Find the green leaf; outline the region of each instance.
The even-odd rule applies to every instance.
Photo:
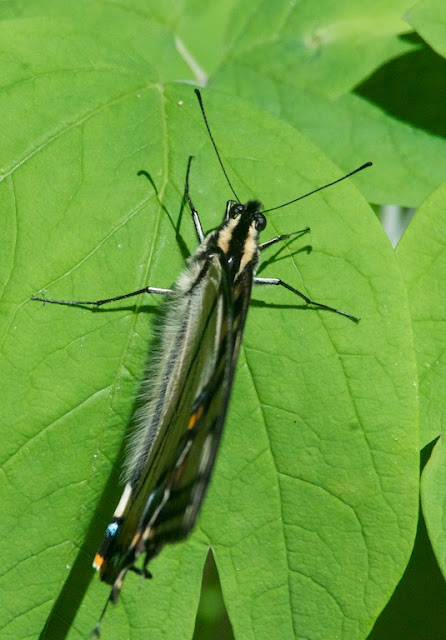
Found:
[[[411,313],[419,376],[421,448],[441,434],[443,430],[444,404],[443,390],[446,383],[446,374],[441,366],[446,345],[443,323],[444,314],[443,285],[446,275],[446,223],[444,213],[446,197],[446,182],[426,200],[416,213],[396,249],[396,254],[406,283]]]
[[[248,76],[253,72],[262,74],[266,81],[276,82],[284,79],[295,88],[312,90],[327,96],[336,96],[349,91],[383,63],[411,49],[413,45],[399,38],[400,34],[411,31],[401,17],[410,4],[402,0],[390,2],[379,1],[372,4],[355,3],[350,0],[321,0],[317,3],[294,3],[287,0],[254,2],[246,0],[236,3],[228,22],[223,23],[226,28],[224,42],[217,41],[215,51],[222,51],[219,68],[224,70],[227,64],[238,69],[239,74]],[[195,28],[183,33],[180,22],[179,35],[200,65],[209,71],[215,72],[218,68],[214,61],[215,53],[210,57],[214,64],[207,66],[208,55],[203,53],[203,23],[196,23]],[[211,13],[215,11],[211,3]]]
[[[383,533],[390,523],[404,522],[387,511],[402,508],[400,497],[389,501],[386,486],[398,484],[405,462],[393,458],[400,445],[405,449],[411,472],[409,495],[417,483],[418,450],[411,424],[410,445],[396,409],[394,393],[411,396],[411,420],[415,420],[415,371],[406,356],[411,352],[410,337],[402,352],[383,337],[405,311],[405,293],[401,287],[387,298],[389,283],[400,279],[386,258],[389,247],[372,219],[362,213],[358,197],[332,191],[323,194],[330,211],[308,199],[301,223],[311,221],[313,247],[319,262],[301,257],[293,264],[312,296],[340,305],[339,300],[349,300],[349,310],[361,310],[362,321],[359,327],[338,325],[338,319],[322,314],[320,326],[308,312],[296,319],[295,309],[251,311],[244,341],[245,360],[239,369],[232,407],[235,420],[229,421],[209,500],[214,498],[226,517],[223,524],[206,508],[201,522],[213,545],[227,607],[237,638],[285,637],[365,637],[385,599],[393,589],[391,577],[399,573],[392,559],[403,539],[410,549],[413,529]],[[303,167],[315,157],[314,172],[318,173],[323,160],[304,139],[281,134],[288,142],[281,146],[280,167],[275,171],[273,162],[275,145],[266,143],[273,124],[268,118],[261,134],[267,171],[260,185],[271,180],[271,186],[296,182],[285,174],[286,167]],[[368,542],[378,532],[395,543],[384,561],[374,544]],[[268,272],[291,282],[290,262],[285,260],[268,266]],[[284,211],[273,218],[276,231],[290,229],[293,212]],[[389,385],[387,375],[393,376],[402,366],[407,388]],[[284,304],[284,295],[271,291],[261,298]],[[255,135],[244,123],[241,129],[251,140]],[[257,180],[263,162],[254,163]],[[339,262],[342,246],[348,252]],[[396,328],[394,337],[407,333]],[[254,125],[258,127],[263,119],[260,115]],[[365,581],[364,592],[356,588]],[[217,108],[221,117],[221,98]]]
[[[85,638],[95,623],[109,592],[89,566],[121,491],[118,481],[127,426],[144,368],[145,355],[159,303],[154,297],[95,311],[47,306],[28,300],[33,293],[68,299],[92,299],[127,292],[147,284],[170,286],[197,243],[186,210],[177,233],[187,156],[194,154],[190,189],[206,230],[219,223],[230,195],[210,144],[190,84],[162,82],[188,73],[162,21],[111,3],[89,3],[70,8],[70,19],[52,16],[0,22],[2,52],[11,61],[2,67],[3,122],[0,148],[3,248],[0,259],[3,405],[0,498],[3,507],[0,594],[0,627],[5,638]],[[154,580],[146,584],[129,575],[118,605],[107,613],[102,629],[104,638],[191,638],[208,544],[213,546],[226,602],[236,638],[364,638],[402,574],[410,552],[416,522],[418,442],[416,424],[415,365],[404,289],[392,250],[371,210],[350,181],[271,215],[264,239],[311,224],[312,235],[269,251],[261,275],[279,277],[318,300],[362,316],[359,326],[338,315],[304,308],[291,293],[274,288],[255,291],[222,448],[199,525],[188,542],[166,549],[153,563]],[[206,107],[224,162],[243,201],[256,195],[270,208],[339,177],[340,171],[292,127],[238,99],[206,91]],[[157,191],[137,171],[148,170]]]
[[[446,56],[446,11],[444,2],[441,0],[423,0],[416,3],[408,12],[405,17],[408,23],[412,25],[423,38],[438,53],[444,57]]]
[[[263,0],[226,1],[218,3],[207,3],[194,0],[164,3],[144,0],[128,0],[124,3],[79,1],[68,6],[51,0],[42,0],[38,3],[6,2],[0,9],[0,16],[65,16],[87,28],[95,24],[101,40],[130,41],[137,59],[141,54],[146,58],[148,51],[159,52],[151,61],[160,73],[160,79],[166,80],[166,65],[175,70],[174,45],[180,55],[176,57],[177,64],[181,57],[189,64],[197,82],[203,82],[228,63],[239,65],[248,74],[254,70],[271,79],[286,77],[292,86],[312,90],[327,96],[337,96],[350,90],[382,64],[412,49],[413,45],[398,36],[411,30],[401,16],[411,4],[404,0],[380,0],[371,5],[354,3],[350,0],[320,0],[316,5],[279,0],[273,3]],[[141,49],[142,43],[134,33],[141,32],[143,23],[146,29],[145,54]],[[185,79],[190,73],[176,78]]]
[[[446,612],[443,605],[446,600],[446,584],[435,557],[430,542],[422,512],[420,511],[416,538],[411,557],[405,572],[386,607],[381,614],[367,640],[419,640],[429,638],[442,638],[446,624]],[[421,454],[421,465],[427,450],[423,450]]]
[[[446,342],[444,328],[444,283],[446,276],[446,223],[444,214],[446,198],[446,182],[428,198],[414,216],[397,248],[396,252],[406,282],[411,310],[419,376],[421,447],[442,435],[446,409],[444,395],[446,376],[444,370]],[[446,577],[445,550],[446,541],[444,515],[444,508],[446,479],[444,459],[445,455],[442,437],[434,446],[432,455],[423,472],[422,479],[422,506],[432,546],[442,572]]]
[[[421,490],[422,506],[430,541],[437,561],[443,576],[446,577],[446,563],[445,559],[446,537],[446,530],[444,514],[444,508],[446,492],[446,479],[445,468],[446,460],[444,443],[444,439],[440,437],[434,448],[428,463],[425,468],[422,475]]]
[[[124,51],[128,41],[133,65],[143,61],[146,74],[150,68],[153,81],[192,80],[204,85],[210,77],[216,89],[229,91],[246,98],[278,115],[313,139],[338,164],[349,172],[350,146],[357,151],[356,157],[374,159],[376,166],[375,174],[360,181],[368,198],[375,203],[398,203],[405,206],[417,206],[442,181],[445,171],[444,130],[438,131],[444,102],[443,89],[444,69],[439,70],[439,82],[420,89],[419,80],[435,77],[433,61],[425,60],[427,71],[412,66],[414,58],[402,54],[409,52],[418,56],[420,44],[398,36],[408,28],[401,18],[406,7],[403,2],[374,4],[372,8],[349,2],[319,3],[317,11],[304,5],[276,4],[228,1],[224,3],[204,5],[199,2],[170,5],[134,0],[125,7],[108,3],[106,20],[103,3],[81,2],[68,6],[50,1],[27,4],[9,2],[0,9],[5,14],[33,15],[40,8],[40,15],[55,15],[101,36],[100,40]],[[395,71],[385,80],[379,72],[375,84],[381,88],[381,95],[366,95],[367,103],[351,95],[339,96],[363,81],[383,63],[395,59]],[[407,97],[410,77],[416,78],[411,99]],[[109,61],[120,65],[121,58],[115,49]],[[400,97],[398,105],[386,105],[388,96]],[[426,167],[426,153],[436,159],[432,167]],[[409,68],[401,70],[399,63],[401,57],[408,60]],[[430,112],[436,120],[434,129],[426,115]],[[30,49],[29,67],[33,67],[33,49]],[[68,51],[63,47],[60,65]],[[20,108],[17,116],[29,118]],[[396,82],[402,82],[402,87],[396,91]]]
[[[238,95],[265,109],[289,123],[314,141],[335,162],[346,172],[367,160],[374,161],[374,169],[358,177],[358,182],[369,201],[379,204],[397,203],[402,206],[417,206],[443,181],[446,174],[446,151],[444,117],[446,63],[429,49],[419,49],[385,65],[357,90],[356,94],[352,93],[333,99],[293,87],[287,75],[272,79],[255,70],[247,70],[239,65],[227,65],[214,77],[211,86],[232,95]]]

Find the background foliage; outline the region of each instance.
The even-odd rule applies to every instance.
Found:
[[[153,563],[154,581],[144,584],[130,575],[118,605],[107,613],[102,629],[104,638],[190,639],[194,638],[283,639],[443,638],[445,625],[445,464],[441,436],[444,417],[444,330],[446,134],[444,130],[446,18],[443,2],[376,1],[368,6],[348,0],[309,2],[230,0],[210,4],[197,0],[158,3],[145,0],[79,0],[71,4],[47,0],[6,0],[0,4],[0,138],[2,250],[0,254],[2,384],[1,463],[0,639],[87,638],[109,592],[91,570],[91,560],[120,493],[119,478],[133,402],[137,393],[159,301],[145,298],[97,311],[41,306],[28,300],[33,293],[68,299],[97,299],[147,285],[170,286],[196,244],[190,219],[181,206],[187,156],[195,155],[190,189],[206,230],[219,224],[229,193],[207,137],[192,88],[201,85],[209,118],[225,164],[242,200],[258,196],[267,209],[309,191],[372,159],[373,168],[304,202],[270,214],[265,238],[311,225],[311,234],[268,253],[260,273],[283,278],[316,299],[362,316],[358,326],[339,316],[307,309],[285,291],[255,290],[224,438],[212,483],[197,529],[187,542],[165,550]],[[395,252],[368,203],[419,207]],[[196,624],[203,568],[211,546],[232,630],[224,620],[213,577],[207,579]],[[419,450],[424,452],[421,497],[423,516],[417,535]],[[150,174],[150,181],[136,174],[142,169]]]

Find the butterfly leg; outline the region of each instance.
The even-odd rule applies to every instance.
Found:
[[[173,290],[148,286],[132,292],[107,299],[92,301],[72,301],[49,299],[37,296],[31,296],[30,300],[35,300],[47,303],[74,306],[92,306],[99,307],[106,304],[135,296],[143,293],[160,294],[165,295],[173,292],[171,291]]]
[[[310,232],[310,227],[305,227],[307,228],[290,233],[277,236],[259,245],[259,250],[261,251],[280,241],[285,240],[293,236],[300,234],[304,234]]]
[[[149,560],[150,559],[145,559],[143,568],[141,569],[134,566],[130,566],[129,569],[131,571],[142,577],[144,579],[150,579],[154,578],[150,571],[147,570],[146,565]]]
[[[199,242],[201,243],[204,239],[204,234],[199,216],[199,215],[193,204],[192,200],[190,196],[189,183],[190,168],[194,156],[189,156],[186,174],[185,185],[185,198],[190,208],[193,221]]]
[[[254,284],[261,285],[271,285],[282,286],[300,297],[309,305],[312,305],[322,309],[328,310],[347,317],[356,323],[358,323],[360,319],[348,313],[343,311],[318,302],[311,299],[303,293],[297,289],[288,284],[282,280],[278,278],[260,278],[256,277],[254,280]]]
[[[112,588],[97,622],[95,626],[90,635],[90,638],[100,638],[100,626],[103,619],[106,613],[109,603],[116,604],[118,598],[120,593],[127,570],[127,568],[120,572],[118,577],[113,584]]]

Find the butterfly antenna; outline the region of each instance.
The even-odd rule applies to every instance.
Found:
[[[334,181],[324,185],[309,192],[290,201],[262,212],[265,213],[273,211],[287,206],[305,198],[317,192],[334,185],[371,166],[372,166],[372,162],[367,162],[349,173],[338,179]]]
[[[200,91],[197,89],[195,89],[195,93],[197,97],[203,117],[207,130],[215,151],[219,162],[227,182],[231,190],[237,201],[240,203],[240,200],[235,191],[229,178],[224,166],[213,136],[211,132],[207,117],[205,111]]]

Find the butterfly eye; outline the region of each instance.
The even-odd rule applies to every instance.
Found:
[[[243,205],[237,204],[236,204],[231,208],[230,213],[230,217],[233,219],[239,218],[244,209]]]
[[[258,213],[256,217],[256,229],[260,232],[264,230],[266,226],[267,222],[266,218],[262,213]]]

